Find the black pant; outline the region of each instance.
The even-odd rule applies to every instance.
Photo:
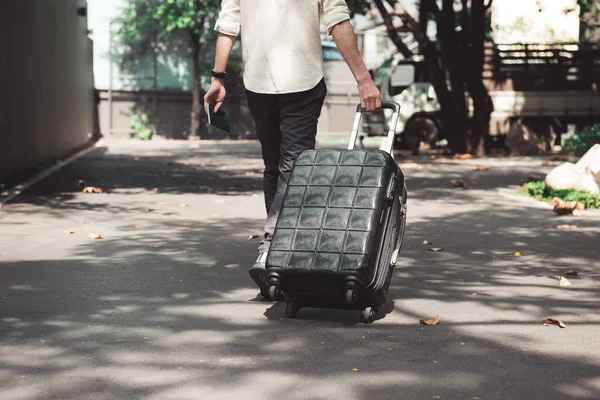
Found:
[[[258,138],[261,144],[264,163],[265,167],[263,181],[263,186],[267,215],[264,238],[259,247],[259,252],[263,252],[268,250],[286,188],[289,175],[294,161],[301,152],[307,149],[314,149],[317,130],[317,124],[326,94],[326,86],[323,78],[315,87],[307,91],[285,94],[262,94],[246,91],[249,108],[255,123]]]

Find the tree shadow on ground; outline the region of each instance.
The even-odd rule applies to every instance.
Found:
[[[463,165],[410,171],[410,197],[406,240],[390,291],[395,311],[371,325],[359,324],[359,312],[303,309],[295,320],[284,318],[284,305],[259,301],[246,273],[258,241],[247,239],[245,232],[260,230],[262,216],[240,218],[232,214],[198,220],[182,219],[179,211],[139,214],[124,220],[122,216],[141,206],[133,196],[115,206],[96,196],[82,202],[70,185],[78,179],[96,180],[119,195],[138,190],[150,191],[160,181],[169,193],[188,193],[186,178],[153,180],[143,174],[172,160],[142,153],[150,160],[141,167],[128,167],[105,177],[93,168],[86,170],[86,158],[30,191],[7,211],[17,215],[34,207],[40,218],[62,218],[88,210],[110,211],[117,234],[102,241],[90,241],[71,246],[68,256],[4,263],[0,294],[0,382],[4,398],[36,399],[79,398],[218,399],[222,398],[357,399],[454,399],[491,398],[514,399],[599,399],[600,379],[596,333],[600,325],[597,302],[600,282],[597,217],[579,221],[579,229],[565,233],[554,228],[560,219],[550,217],[550,211],[526,202],[508,201],[481,180],[486,190],[453,189],[447,182],[463,170]],[[235,178],[249,184],[258,180],[224,168],[210,157],[228,157],[208,151],[202,162],[215,167],[209,170],[183,165],[184,174],[211,174],[216,177],[207,187],[222,185],[222,194],[240,194],[229,185]],[[575,267],[579,272],[572,289],[558,288],[556,277]],[[122,155],[97,155],[96,165],[119,166]],[[563,319],[569,328],[544,327],[541,320],[552,315]],[[433,327],[419,326],[418,319],[440,314],[442,323]],[[515,170],[510,178],[494,177],[504,184],[516,184],[524,170]],[[253,150],[240,149],[239,157],[248,157],[247,171],[254,168]],[[52,202],[52,196],[72,191],[74,197]],[[428,251],[431,246],[443,247],[443,252]],[[423,245],[424,238],[434,245]]]

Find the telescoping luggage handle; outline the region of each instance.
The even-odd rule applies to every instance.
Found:
[[[396,133],[396,129],[400,108],[400,106],[397,102],[385,101],[382,104],[382,108],[387,109],[392,109],[393,111],[391,122],[386,141],[385,149],[388,153],[392,154],[394,139]],[[355,143],[358,136],[359,127],[362,115],[362,108],[360,104],[357,107],[356,115],[355,117],[350,139],[348,149],[354,149]]]

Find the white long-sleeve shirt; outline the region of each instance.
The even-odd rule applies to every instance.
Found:
[[[311,89],[324,77],[320,33],[320,16],[323,11],[325,25],[329,32],[337,24],[350,18],[349,8],[344,0],[222,0],[220,13],[214,29],[226,35],[235,36],[241,34],[244,71],[243,76],[245,88],[253,92],[270,94],[299,92]]]

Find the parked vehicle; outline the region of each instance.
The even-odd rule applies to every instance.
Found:
[[[487,46],[489,60],[486,65],[486,76],[484,80],[495,107],[491,117],[490,134],[497,137],[508,134],[512,126],[517,122],[527,125],[539,136],[547,138],[547,145],[552,147],[551,138],[558,137],[556,144],[560,144],[560,135],[600,120],[600,97],[594,87],[592,76],[600,71],[600,53],[597,49],[575,44],[537,45],[529,44]],[[408,60],[398,53],[387,60],[373,72],[374,79],[381,92],[383,100],[399,102],[402,106],[397,127],[397,147],[409,149],[418,154],[419,144],[426,143],[431,144],[444,138],[440,106],[434,88],[428,80],[422,57],[417,56]],[[386,134],[389,111],[366,114],[362,125],[363,133],[369,136]],[[472,101],[468,97],[469,108],[472,113]]]

